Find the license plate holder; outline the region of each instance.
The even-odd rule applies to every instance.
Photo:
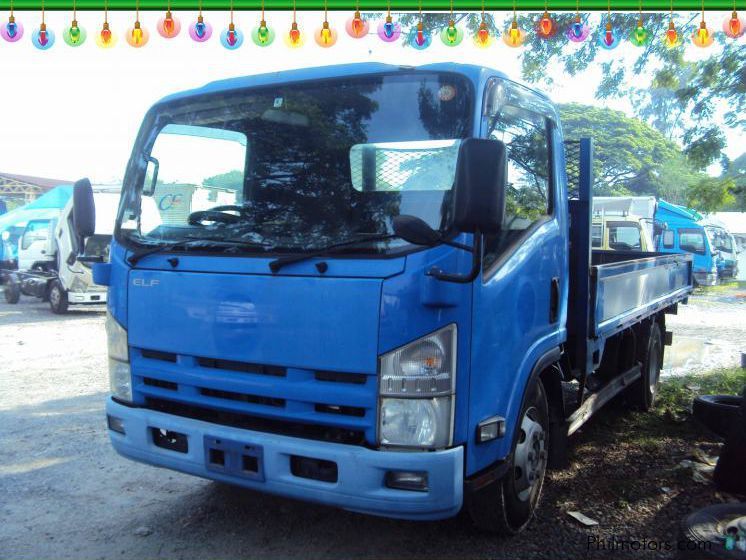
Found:
[[[263,447],[215,436],[204,436],[204,457],[206,468],[210,471],[264,482],[263,455]]]

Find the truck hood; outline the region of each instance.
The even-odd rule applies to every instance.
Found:
[[[282,276],[152,270],[133,270],[129,272],[128,322],[132,327],[128,334],[130,347],[191,356],[241,361],[255,364],[374,374],[377,366],[378,329],[382,279],[298,276]]]

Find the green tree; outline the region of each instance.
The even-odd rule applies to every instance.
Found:
[[[718,44],[707,59],[691,62],[684,58],[685,48],[666,48],[661,40],[669,24],[669,14],[645,14],[643,23],[651,38],[648,44],[640,48],[632,66],[625,66],[624,57],[600,64],[602,79],[595,93],[596,99],[627,98],[631,100],[638,116],[668,137],[682,141],[685,157],[699,170],[720,159],[726,142],[720,126],[713,122],[722,118],[722,122],[729,127],[746,127],[746,51],[741,42],[725,38],[721,33],[717,33]],[[552,85],[549,69],[561,68],[569,80],[588,68],[603,50],[596,41],[597,34],[602,27],[594,20],[592,34],[584,43],[572,44],[564,33],[575,19],[575,14],[554,14],[559,32],[550,40],[541,39],[534,33],[528,33],[526,48],[520,51],[523,79],[540,86]],[[637,27],[639,16],[635,14],[611,14],[612,28],[624,34],[629,34]],[[700,17],[695,13],[683,17],[677,14],[676,27],[685,44],[698,26]],[[449,24],[450,14],[423,14],[424,28],[437,32]],[[481,14],[455,14],[453,20],[465,26],[470,36],[475,33],[481,21]],[[499,37],[510,24],[512,15],[498,22],[488,14],[485,21],[491,33]],[[518,16],[519,27],[524,30],[533,29],[541,14],[533,13]],[[398,19],[406,29],[415,25],[421,17],[417,14],[399,14]],[[581,19],[588,21],[590,14],[580,14]]]
[[[244,175],[242,170],[234,170],[232,171],[205,178],[203,182],[204,185],[218,188],[241,191],[243,188]]]
[[[734,186],[734,181],[729,178],[723,179],[704,176],[688,187],[686,194],[686,205],[701,212],[713,212],[718,211],[735,202],[735,198],[731,192]]]
[[[559,105],[565,138],[573,140],[588,136],[594,138],[594,173],[595,179],[594,192],[598,195],[612,196],[635,195],[653,195],[675,201],[683,198],[684,187],[697,179],[694,172],[688,165],[679,147],[661,133],[637,118],[632,118],[619,111],[577,104]]]
[[[723,172],[720,179],[731,179],[733,183],[731,190],[733,197],[733,201],[725,205],[723,209],[742,212],[746,211],[746,152],[731,161],[725,159],[723,162]]]

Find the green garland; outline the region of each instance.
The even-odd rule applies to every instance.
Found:
[[[387,5],[386,0],[359,0],[359,9],[364,12],[385,12]],[[453,0],[453,8],[457,11],[480,11],[483,5],[481,0]],[[485,0],[484,7],[487,11],[512,11],[513,0]],[[733,0],[706,0],[704,9],[712,11],[731,11],[733,7]],[[391,10],[397,12],[418,10],[418,0],[391,0]],[[355,0],[328,0],[328,9],[336,11],[354,11],[357,4]],[[197,11],[199,4],[199,0],[171,0],[172,11]],[[451,4],[450,0],[427,0],[423,5],[423,11],[449,11]],[[637,11],[639,7],[639,0],[613,0],[612,11]],[[582,0],[580,7],[582,12],[607,10],[607,0]],[[521,0],[518,4],[518,11],[544,11],[545,0]],[[549,3],[550,11],[575,11],[576,5],[575,0],[551,0]],[[219,10],[228,11],[231,6],[230,0],[203,0],[202,5],[203,10]],[[45,0],[45,10],[71,11],[72,0]],[[265,0],[265,10],[286,11],[291,9],[292,0]],[[41,5],[40,0],[14,0],[14,9],[18,11],[25,10],[39,11]],[[140,10],[164,11],[168,0],[140,0]],[[678,11],[701,10],[701,0],[676,0],[674,10]],[[77,10],[103,11],[103,0],[77,0]],[[257,11],[261,9],[261,0],[234,0],[234,9]],[[324,0],[297,0],[297,9],[322,11],[324,7]],[[120,10],[135,11],[135,0],[109,0],[109,10]],[[669,11],[669,0],[646,0],[644,6],[645,11]],[[10,10],[10,0],[0,0],[0,12]]]

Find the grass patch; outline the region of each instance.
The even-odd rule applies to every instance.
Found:
[[[729,292],[735,290],[746,289],[746,281],[729,280],[714,286],[698,286],[695,291],[696,294],[704,295],[707,294],[716,294]]]
[[[622,417],[610,422],[617,427],[613,437],[621,439],[631,444],[644,453],[652,453],[664,449],[672,438],[693,439],[707,434],[706,428],[690,421],[693,398],[699,395],[710,394],[741,394],[746,383],[746,370],[738,368],[712,370],[706,373],[669,377],[660,382],[655,408],[645,414],[640,412],[629,414],[625,408],[621,409]]]
[[[681,376],[669,377],[662,381],[659,388],[656,406],[654,412],[663,415],[677,415],[688,413],[691,409],[691,402],[697,396],[707,394],[741,394],[746,383],[746,370],[738,367],[715,370],[701,374],[689,374]]]

